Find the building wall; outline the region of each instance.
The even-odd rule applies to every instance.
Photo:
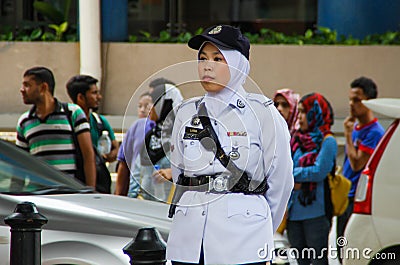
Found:
[[[379,97],[400,97],[400,93],[397,87],[400,82],[400,46],[297,46],[275,45],[253,45],[251,49],[251,79],[246,82],[250,90],[257,91],[257,85],[266,95],[271,97],[277,88],[290,87],[303,95],[310,92],[318,91],[327,97],[332,104],[337,118],[344,118],[348,111],[348,91],[350,82],[355,78],[364,75],[372,78],[378,83]],[[110,115],[136,115],[137,97],[146,89],[149,81],[158,76],[165,76],[178,83],[185,97],[200,95],[204,92],[196,80],[197,74],[196,61],[186,62],[196,58],[196,52],[190,49],[184,44],[156,44],[104,43],[102,49],[103,77],[101,84],[103,96],[101,112]],[[19,91],[23,73],[27,68],[38,65],[47,66],[54,71],[56,79],[55,96],[64,101],[69,100],[65,88],[66,81],[73,75],[79,73],[79,43],[8,42],[0,42],[0,114],[19,114],[30,108],[23,104]]]

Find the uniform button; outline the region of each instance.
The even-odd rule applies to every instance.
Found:
[[[213,163],[213,161],[211,161],[210,160],[209,165],[212,165]]]
[[[202,216],[205,216],[206,215],[205,211],[202,211]]]
[[[248,209],[246,213],[248,215],[250,215],[250,213]]]

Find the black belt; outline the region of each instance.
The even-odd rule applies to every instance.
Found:
[[[210,192],[213,193],[226,193],[231,192],[233,193],[256,194],[258,195],[266,193],[267,188],[266,178],[254,189],[249,188],[251,180],[247,179],[247,174],[243,174],[240,179],[236,181],[232,177],[228,175],[217,174],[215,175],[203,175],[194,177],[180,176],[182,185],[191,187],[202,186],[195,190]]]
[[[185,191],[193,190],[214,193],[243,193],[247,195],[258,195],[265,194],[268,188],[267,180],[266,178],[254,189],[250,189],[251,180],[247,176],[245,171],[238,181],[234,184],[233,178],[226,176],[228,179],[226,183],[226,189],[222,188],[225,186],[218,178],[224,175],[205,175],[194,177],[188,177],[180,174],[176,183],[175,189],[172,201],[170,207],[168,217],[172,218],[175,212],[175,209],[179,200]],[[210,185],[210,180],[212,180],[212,185]]]

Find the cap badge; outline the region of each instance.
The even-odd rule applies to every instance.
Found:
[[[218,26],[217,26],[208,32],[208,34],[217,34],[221,32],[222,30],[222,26],[220,25]]]
[[[198,116],[194,116],[191,121],[191,125],[193,126],[197,126],[200,125],[200,118]]]

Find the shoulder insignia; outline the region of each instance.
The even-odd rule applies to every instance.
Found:
[[[254,101],[264,105],[266,107],[268,107],[273,104],[273,101],[267,97],[261,94],[252,93],[248,93],[247,99],[251,101]]]
[[[273,104],[273,101],[270,99],[267,100],[267,101],[263,103],[265,107],[269,107],[268,106]]]

